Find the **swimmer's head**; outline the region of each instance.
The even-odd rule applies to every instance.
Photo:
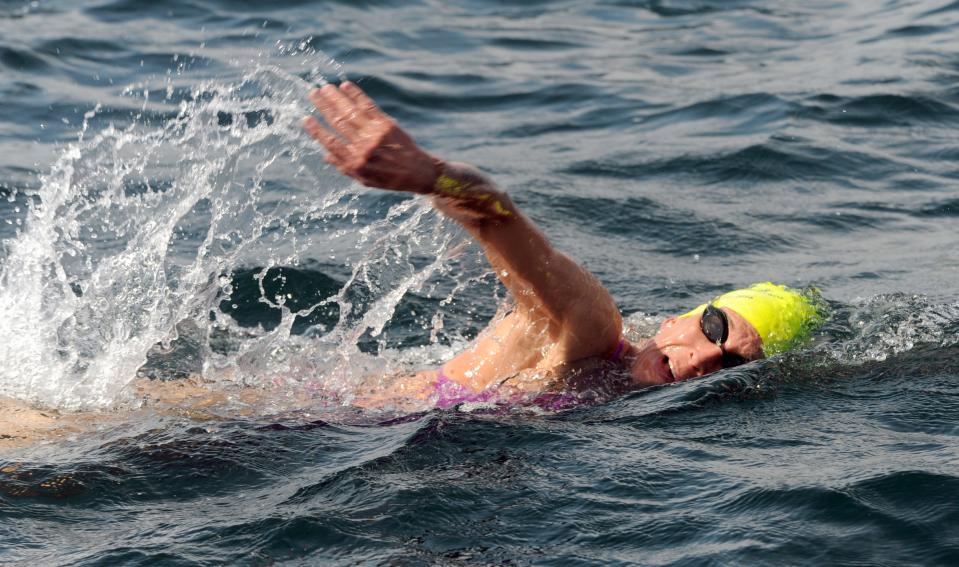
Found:
[[[805,339],[822,320],[820,302],[814,292],[802,292],[765,281],[743,289],[729,292],[678,317],[669,318],[663,322],[658,333],[637,354],[631,373],[638,384],[649,385],[672,382],[705,375],[726,368],[783,352]]]
[[[755,283],[747,288],[732,291],[722,295],[711,302],[714,307],[731,309],[744,318],[757,332],[761,338],[763,354],[768,357],[785,351],[807,338],[812,330],[822,322],[820,302],[814,290],[800,291],[769,282]],[[703,304],[680,317],[691,317],[701,313],[707,305]]]

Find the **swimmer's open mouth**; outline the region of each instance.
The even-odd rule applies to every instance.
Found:
[[[671,383],[676,381],[675,377],[673,373],[670,365],[668,356],[663,356],[661,360],[660,370],[661,375],[663,379],[664,383]]]

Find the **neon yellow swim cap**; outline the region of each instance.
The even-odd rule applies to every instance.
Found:
[[[722,295],[711,302],[713,306],[730,308],[747,320],[756,330],[761,337],[764,355],[768,357],[787,350],[796,343],[806,338],[812,330],[822,322],[821,301],[814,290],[802,292],[780,285],[768,282],[754,284],[747,288],[732,291]],[[688,317],[702,313],[707,305],[703,304],[680,317]]]

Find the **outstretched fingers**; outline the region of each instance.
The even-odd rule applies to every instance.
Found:
[[[352,100],[341,92],[335,85],[327,84],[321,88],[311,91],[310,98],[325,120],[338,133],[345,138],[350,139],[356,137],[360,127],[359,118],[356,107]]]
[[[309,135],[321,143],[328,152],[328,156],[327,161],[338,167],[342,167],[348,162],[350,154],[349,150],[345,144],[338,138],[327,130],[315,117],[308,117],[303,119],[303,126]]]
[[[358,113],[366,120],[374,120],[386,117],[371,98],[370,99],[354,82],[346,81],[340,86],[340,90],[348,97],[352,100]]]
[[[436,176],[435,159],[418,147],[412,139],[357,86],[349,81],[339,86],[328,85],[310,92],[309,96],[321,116],[306,118],[302,124],[309,134],[327,149],[326,161],[334,165],[344,174],[372,187],[421,193],[429,193]]]

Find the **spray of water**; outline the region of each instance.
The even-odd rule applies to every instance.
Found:
[[[233,83],[209,82],[192,88],[173,113],[146,113],[149,92],[138,93],[145,111],[120,124],[109,122],[109,113],[98,108],[87,114],[79,140],[66,148],[43,178],[23,230],[5,244],[6,255],[0,268],[0,360],[0,395],[67,409],[99,408],[130,401],[128,385],[149,360],[184,355],[175,345],[187,342],[194,371],[206,382],[228,381],[248,385],[280,384],[341,392],[359,375],[384,368],[359,352],[382,351],[389,345],[384,335],[400,304],[416,293],[434,312],[421,314],[415,327],[439,353],[452,336],[443,329],[443,310],[480,274],[474,248],[464,247],[465,238],[421,201],[353,186],[325,166],[316,145],[301,132],[300,120],[309,110],[304,96],[317,77],[300,78],[270,66],[258,66]],[[278,315],[278,322],[242,324],[243,310],[236,297],[241,277],[255,284],[253,304]],[[276,282],[296,273],[320,274],[327,285],[324,294],[311,289],[309,302]]]
[[[323,77],[315,68],[296,76],[271,65],[254,65],[234,82],[210,81],[181,91],[168,82],[160,105],[150,105],[151,90],[131,87],[128,94],[143,105],[130,115],[99,107],[86,114],[78,140],[64,149],[40,182],[23,229],[0,247],[4,255],[0,264],[0,395],[66,409],[95,409],[136,400],[128,385],[139,375],[160,379],[194,376],[208,383],[306,391],[347,404],[358,380],[443,360],[462,342],[463,320],[475,322],[474,311],[458,305],[490,304],[491,278],[477,252],[455,228],[418,199],[356,187],[326,167],[316,146],[298,126],[309,109],[304,94]],[[928,305],[919,297],[879,297],[840,310],[823,334],[825,356],[844,362],[878,360],[921,344],[955,344],[956,306]],[[647,319],[632,321],[648,335],[656,329]]]

